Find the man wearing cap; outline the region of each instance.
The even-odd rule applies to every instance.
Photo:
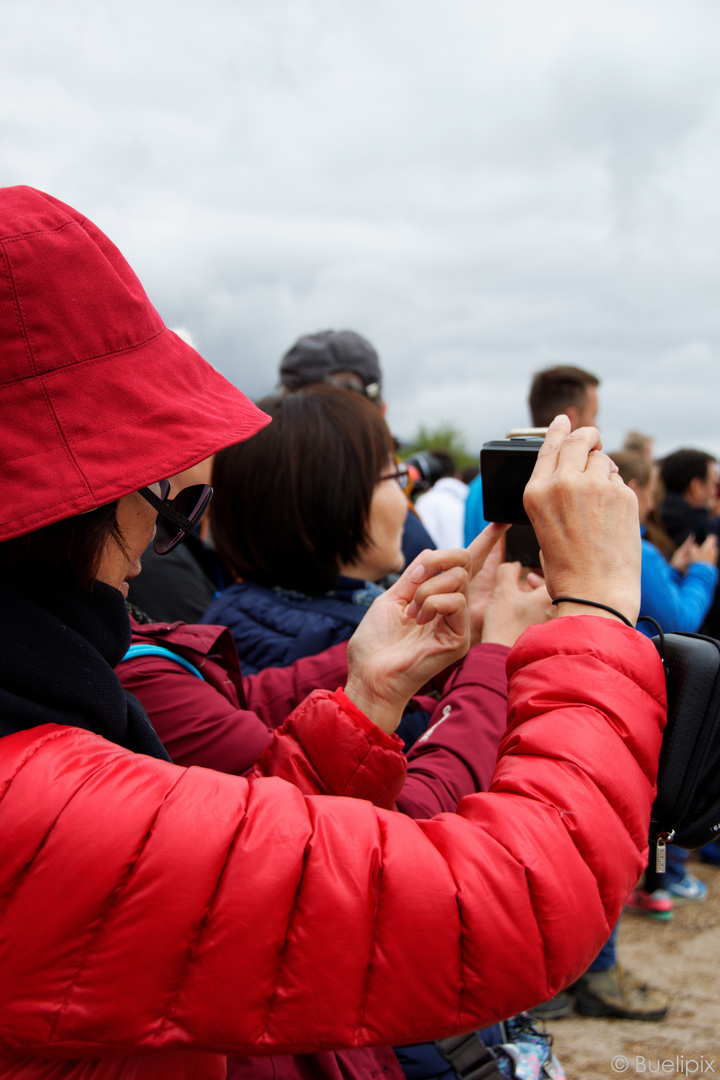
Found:
[[[280,367],[280,384],[288,390],[296,390],[313,383],[326,382],[362,393],[386,410],[381,395],[382,378],[378,354],[370,342],[352,330],[328,330],[300,337],[282,359]]]
[[[328,383],[361,393],[377,404],[385,415],[386,404],[382,396],[382,376],[378,353],[369,341],[352,330],[326,330],[300,337],[282,358],[279,374],[280,386],[291,392],[316,383]],[[402,546],[407,566],[421,551],[437,547],[409,502],[403,535]]]

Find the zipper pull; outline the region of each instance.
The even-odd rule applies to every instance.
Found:
[[[659,833],[656,844],[656,861],[655,869],[657,873],[666,873],[666,844],[672,841],[675,834],[674,829],[670,832]]]

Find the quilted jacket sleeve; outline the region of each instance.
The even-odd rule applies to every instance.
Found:
[[[254,777],[275,776],[293,783],[306,795],[323,794],[366,799],[381,807],[392,808],[402,789],[407,769],[401,739],[385,734],[360,711],[341,689],[333,692],[318,690],[309,695],[291,714],[274,736],[273,741],[259,759],[253,771]]]
[[[64,1055],[179,1045],[235,1052],[303,1052],[343,1045],[404,1042],[475,1028],[550,996],[582,971],[602,943],[643,866],[665,705],[663,676],[655,649],[642,635],[607,620],[578,615],[527,632],[510,655],[510,724],[489,794],[469,795],[456,813],[420,823],[356,799],[305,797],[294,787],[274,778],[251,781],[197,768],[187,770],[125,751],[79,729],[48,726],[6,737],[0,744],[0,1042],[13,1052],[42,1047]]]

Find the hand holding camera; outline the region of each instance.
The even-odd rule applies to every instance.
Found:
[[[551,424],[544,442],[534,438],[514,438],[485,444],[481,454],[484,506],[488,519],[516,523],[529,521],[534,528],[542,554],[541,558],[550,597],[572,596],[605,604],[620,611],[634,624],[639,610],[641,553],[636,497],[623,483],[613,462],[601,450],[601,441],[596,428],[582,428],[571,433],[569,418],[560,415]],[[602,613],[594,608],[562,604],[561,614]]]
[[[571,433],[569,418],[560,415],[551,424],[524,494],[524,504],[539,540],[546,582],[551,597],[568,596],[604,604],[622,613],[633,625],[639,613],[641,550],[637,500],[632,490],[624,484],[610,458],[601,452],[601,441],[596,428],[581,428]],[[595,608],[561,603],[559,615],[590,614],[613,616]]]

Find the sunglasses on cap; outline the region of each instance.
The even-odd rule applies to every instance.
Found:
[[[169,480],[159,481],[160,493],[159,497],[148,487],[140,488],[138,493],[157,510],[158,516],[153,548],[158,555],[166,554],[174,548],[183,538],[197,527],[212,497],[213,491],[212,486],[199,484],[183,488],[173,499],[168,499],[171,484]]]

